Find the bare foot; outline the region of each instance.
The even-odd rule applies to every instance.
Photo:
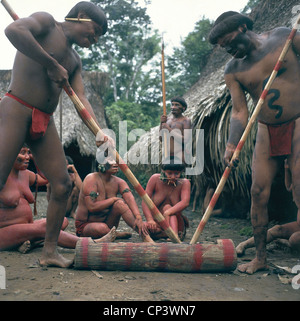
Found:
[[[239,257],[244,255],[245,254],[245,250],[246,250],[244,243],[246,242],[241,242],[236,248],[237,257],[238,255]]]
[[[38,241],[34,242],[32,242],[28,240],[26,241],[17,249],[20,253],[25,254],[29,252],[31,250],[37,247],[42,245],[43,241],[43,240]]]
[[[40,266],[52,267],[52,266],[56,267],[67,268],[71,266],[73,264],[74,260],[69,260],[63,257],[63,256],[56,252],[54,254],[46,256],[47,255],[42,255],[41,259],[39,259],[39,262]]]
[[[93,241],[96,243],[104,243],[113,242],[116,238],[117,234],[116,227],[114,227],[109,231],[111,232],[109,232],[101,238],[99,239],[94,239]]]
[[[250,262],[245,264],[239,265],[237,269],[241,272],[243,273],[252,274],[258,271],[263,270],[267,270],[268,268],[267,264],[264,262],[259,262],[257,258],[255,258]]]
[[[26,241],[20,246],[19,247],[17,250],[21,253],[24,254],[30,251],[31,247],[31,242],[28,240]]]

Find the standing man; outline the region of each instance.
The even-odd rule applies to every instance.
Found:
[[[268,212],[267,207],[269,200],[272,183],[276,174],[286,158],[292,175],[292,190],[296,205],[300,210],[300,113],[299,109],[300,99],[300,67],[298,57],[300,53],[300,37],[297,33],[275,80],[265,100],[258,118],[258,128],[252,164],[251,211],[251,218],[256,249],[256,256],[251,262],[238,266],[239,271],[251,274],[267,268],[266,244],[268,224]],[[230,91],[233,105],[232,110],[229,136],[224,157],[226,164],[228,164],[247,124],[248,118],[248,110],[246,101],[245,92],[249,93],[256,104],[274,68],[291,30],[287,28],[278,28],[262,34],[257,34],[252,31],[253,21],[248,17],[233,11],[229,11],[222,14],[216,21],[210,33],[209,41],[213,44],[218,44],[234,57],[225,67],[225,81]],[[298,209],[298,225],[300,222],[300,215]]]
[[[70,84],[91,115],[96,120],[92,108],[85,95],[81,72],[82,68],[79,56],[72,47],[73,44],[87,48],[98,41],[99,37],[107,32],[107,20],[102,10],[93,3],[82,1],[73,7],[67,16],[65,22],[59,23],[49,14],[44,12],[33,13],[30,17],[16,20],[6,28],[5,34],[17,50],[11,81],[7,93],[0,103],[0,192],[3,188],[14,162],[24,142],[28,144],[38,166],[48,179],[52,189],[47,211],[47,223],[44,247],[39,264],[47,266],[52,265],[62,267],[68,267],[73,263],[66,259],[57,252],[57,242],[64,217],[71,184],[67,169],[64,152],[56,129],[52,115],[58,104],[59,96],[64,85]]]
[[[192,129],[191,120],[187,117],[183,115],[187,108],[187,104],[183,97],[174,97],[171,101],[171,114],[168,118],[166,115],[162,115],[161,118],[160,131],[167,130],[170,135],[169,145],[167,157],[176,157],[183,162],[185,161],[184,153],[184,149],[185,145],[190,139],[189,131],[184,132],[185,129]]]

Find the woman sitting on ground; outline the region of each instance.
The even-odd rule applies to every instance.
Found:
[[[44,239],[46,231],[46,219],[33,220],[32,210],[30,204],[34,203],[34,197],[30,189],[30,185],[36,184],[40,186],[44,185],[48,182],[39,175],[32,172],[27,169],[29,164],[30,156],[30,151],[28,147],[24,146],[18,155],[4,187],[0,193],[0,250],[8,250],[20,248],[22,252],[28,251],[34,243]],[[72,234],[62,231],[68,226],[68,221],[65,217],[58,241],[58,245],[68,248],[75,248],[78,237]],[[113,241],[115,237],[115,228],[112,231],[101,239],[94,241],[98,242]]]

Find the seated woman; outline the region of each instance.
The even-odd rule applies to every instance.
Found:
[[[180,159],[177,159],[171,156],[170,161],[162,165],[162,170],[161,174],[157,173],[152,175],[147,183],[146,192],[159,210],[166,219],[173,231],[177,234],[181,241],[185,239],[186,229],[190,226],[187,217],[183,215],[183,211],[189,206],[190,200],[191,185],[189,180],[181,177],[184,171],[185,166]],[[147,221],[147,228],[152,239],[167,238],[166,234],[155,220],[150,210],[144,201],[142,203],[142,209]]]
[[[3,189],[0,193],[0,250],[6,250],[17,249],[22,245],[23,251],[30,248],[30,246],[36,242],[44,239],[46,231],[46,219],[33,220],[32,210],[30,204],[34,203],[34,197],[29,187],[35,183],[41,186],[48,182],[40,176],[28,170],[28,166],[30,158],[30,149],[25,145],[20,151]],[[68,248],[75,248],[78,237],[69,233],[63,231],[67,226],[69,222],[65,218],[58,240],[58,245]],[[115,237],[115,228],[110,233],[103,238],[95,241],[98,242],[113,241]]]

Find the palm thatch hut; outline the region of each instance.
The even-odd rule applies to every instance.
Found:
[[[82,121],[76,111],[72,102],[65,92],[63,92],[57,109],[54,114],[54,120],[66,154],[72,158],[80,176],[83,178],[89,173],[94,170],[96,150],[95,140],[94,136]],[[101,96],[102,97],[108,85],[109,80],[107,74],[96,72],[83,72],[82,76],[85,86],[85,93],[94,110],[97,119],[101,128],[108,128],[103,104]],[[8,88],[11,76],[11,70],[0,70],[0,98],[4,95]]]
[[[204,169],[200,175],[191,176],[194,209],[200,209],[209,180],[213,182],[216,187],[224,171],[223,159],[229,128],[230,117],[232,104],[230,94],[224,82],[224,67],[231,57],[225,52],[216,47],[213,51],[206,66],[197,82],[184,96],[188,104],[186,115],[191,118],[193,126],[193,144],[195,145],[197,129],[204,129]],[[230,216],[246,217],[249,212],[250,206],[251,164],[253,149],[255,144],[256,126],[254,126],[240,155],[240,160],[238,168],[232,171],[221,195],[220,200]],[[254,21],[254,31],[258,33],[281,26],[292,27],[296,14],[292,8],[300,3],[296,0],[267,0],[259,2],[250,15]],[[145,155],[152,153],[158,155],[160,151],[158,136],[158,126],[142,137],[129,151],[126,156],[133,171],[139,173],[148,173],[160,171],[160,164],[134,165],[129,162],[136,154]],[[292,201],[291,196],[285,189],[283,182],[283,170],[278,176],[273,187],[269,209],[270,219],[278,219],[295,217],[296,209]],[[252,101],[248,98],[250,114],[254,108]]]

